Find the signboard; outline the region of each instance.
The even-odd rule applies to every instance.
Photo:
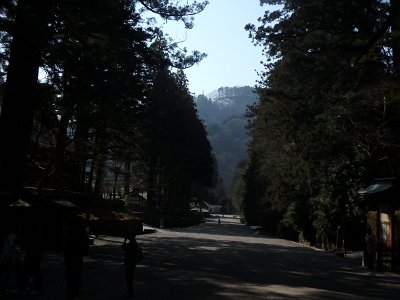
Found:
[[[391,241],[390,218],[389,214],[384,213],[380,213],[380,242],[388,247],[390,247],[391,243],[389,242]]]

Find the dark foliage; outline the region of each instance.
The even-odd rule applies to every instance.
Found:
[[[266,225],[268,230],[291,236],[294,232],[297,237],[329,248],[334,242],[337,227],[341,226],[347,229],[361,228],[365,218],[365,206],[357,195],[357,190],[369,183],[373,177],[399,176],[399,122],[400,112],[398,78],[398,52],[399,28],[395,16],[399,11],[398,1],[313,1],[260,1],[267,4],[282,4],[276,11],[267,11],[260,20],[261,26],[250,25],[246,27],[255,43],[263,46],[266,56],[265,69],[259,89],[261,103],[249,110],[252,139],[250,145],[250,159],[245,177],[247,191],[244,197],[244,208],[258,209],[257,223]],[[258,186],[262,180],[262,191],[256,195],[250,194]],[[254,223],[254,211],[251,215]],[[253,171],[256,164],[257,172]]]
[[[209,186],[213,170],[210,146],[206,137],[204,126],[199,119],[183,73],[179,71],[173,72],[171,67],[186,68],[200,61],[205,55],[197,51],[190,54],[179,49],[176,44],[167,42],[158,28],[149,26],[143,16],[146,9],[155,12],[167,19],[181,20],[190,28],[192,20],[191,16],[202,11],[208,1],[180,4],[174,1],[97,1],[95,6],[89,1],[21,0],[17,1],[2,1],[0,8],[0,60],[1,84],[7,78],[2,87],[2,100],[0,120],[0,191],[14,198],[24,195],[24,186],[34,186],[39,195],[46,188],[75,191],[85,195],[118,197],[129,196],[132,189],[144,191],[155,188],[177,202],[166,201],[169,211],[187,209],[191,200],[193,185]],[[150,179],[154,168],[151,149],[157,149],[157,177],[161,174],[170,181],[155,182]],[[166,176],[167,172],[176,173],[175,182],[171,181],[174,176]],[[42,80],[38,82],[39,69]]]

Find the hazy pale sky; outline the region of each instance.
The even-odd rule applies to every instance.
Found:
[[[209,4],[203,12],[195,16],[195,27],[190,30],[185,30],[181,22],[169,21],[163,24],[163,31],[169,34],[171,38],[178,40],[186,40],[179,45],[187,48],[189,52],[196,50],[207,53],[207,57],[198,64],[185,71],[189,81],[189,88],[192,93],[199,94],[207,94],[222,86],[241,86],[245,85],[254,86],[259,78],[257,72],[263,69],[259,61],[265,61],[262,55],[262,48],[254,46],[252,42],[244,28],[247,23],[258,24],[257,19],[263,15],[268,6],[260,6],[259,0],[209,0]]]

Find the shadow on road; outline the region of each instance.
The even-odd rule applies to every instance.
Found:
[[[399,275],[391,273],[371,273],[358,266],[359,262],[338,258],[331,254],[306,247],[287,241],[257,236],[247,227],[240,224],[217,224],[213,222],[190,228],[171,230],[161,230],[154,234],[138,236],[138,240],[144,251],[144,258],[136,271],[136,299],[316,299],[397,299],[400,292]],[[120,299],[125,289],[123,274],[121,243],[122,239],[114,237],[102,237],[91,247],[89,256],[85,260],[83,278],[83,294],[80,300],[91,299]],[[46,286],[45,294],[37,299],[65,299],[65,287],[62,254],[51,253],[47,255],[44,270]],[[9,299],[26,299],[21,296],[13,296],[7,295]]]
[[[207,290],[207,295],[223,295],[228,289],[231,296],[226,295],[226,299],[231,299],[234,294],[241,299],[254,299],[257,295],[261,297],[266,296],[272,299],[299,299],[299,293],[306,299],[364,299],[397,299],[400,289],[397,285],[399,276],[379,276],[371,275],[360,267],[356,267],[353,261],[346,261],[326,253],[303,247],[286,247],[261,243],[255,244],[231,241],[220,241],[182,237],[159,237],[156,245],[146,243],[147,259],[151,261],[147,267],[153,269],[152,277],[168,286],[167,290],[184,289],[190,290],[189,286],[197,286],[201,294],[202,287]],[[275,293],[274,298],[270,295]]]

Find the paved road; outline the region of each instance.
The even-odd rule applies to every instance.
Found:
[[[157,233],[139,236],[138,241],[143,247],[145,258],[137,268],[136,299],[297,299],[400,299],[400,275],[392,273],[372,273],[360,266],[360,260],[343,259],[328,253],[300,245],[296,243],[279,239],[269,238],[254,234],[249,228],[232,219],[222,219],[222,224],[218,225],[215,219],[210,219],[204,224],[186,229],[158,230]],[[83,276],[84,290],[81,299],[121,299],[125,288],[123,278],[121,239],[110,237],[102,237],[95,241],[90,255],[85,261],[85,270]],[[45,263],[46,293],[34,299],[65,299],[65,288],[61,256],[55,254],[48,255]],[[19,299],[24,297],[13,296],[8,299]]]

